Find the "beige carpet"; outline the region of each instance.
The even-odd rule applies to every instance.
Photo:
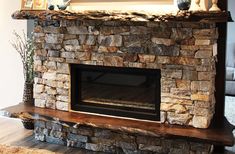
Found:
[[[5,145],[0,145],[0,154],[57,154],[57,153],[46,150],[38,149],[29,149],[22,147],[9,146]]]

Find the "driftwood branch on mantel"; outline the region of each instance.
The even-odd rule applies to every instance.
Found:
[[[125,21],[140,21],[145,22],[149,21],[162,22],[195,22],[208,23],[227,22],[231,22],[232,20],[230,13],[231,12],[224,12],[226,11],[218,12],[196,12],[180,11],[175,13],[163,14],[158,14],[142,12],[121,12],[99,11],[81,11],[77,12],[63,11],[38,11],[24,10],[20,10],[22,11],[17,11],[12,14],[12,18],[15,19],[35,19],[43,21],[54,20],[58,21],[61,20],[97,20],[110,21],[114,20]]]

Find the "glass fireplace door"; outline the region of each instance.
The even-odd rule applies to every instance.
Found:
[[[160,108],[160,74],[159,70],[148,69],[128,68],[107,67],[103,66],[75,65],[71,65],[71,92],[72,110],[111,115],[125,117],[142,119],[151,120],[159,120]]]

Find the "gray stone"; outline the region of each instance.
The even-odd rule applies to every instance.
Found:
[[[192,81],[191,86],[191,90],[194,91],[205,91],[205,92],[213,90],[212,89],[212,85],[210,81]]]
[[[94,129],[90,128],[92,127],[79,126],[77,129],[77,134],[78,134],[86,136],[93,136],[94,134]]]
[[[91,60],[91,53],[89,52],[76,52],[75,54],[77,59],[81,61],[86,61]]]
[[[51,50],[60,50],[62,48],[61,44],[55,44],[45,43],[44,48],[44,49]]]
[[[150,29],[148,27],[144,26],[130,26],[130,33],[133,34],[149,34],[150,33]]]
[[[63,42],[65,46],[66,45],[70,45],[75,46],[79,45],[79,43],[77,39],[70,39],[72,40],[67,40]]]
[[[99,35],[100,34],[99,30],[96,26],[92,26],[90,25],[89,24],[88,29],[89,34],[95,35]]]
[[[83,26],[70,26],[72,27],[67,27],[67,30],[69,34],[89,34],[87,27]]]
[[[153,27],[152,30],[152,35],[153,37],[162,38],[170,38],[171,32],[171,28],[164,26],[166,25],[161,25],[158,27]]]
[[[48,27],[43,27],[44,33],[56,33],[54,34],[59,33],[63,33],[63,29],[59,27],[51,26],[46,26]]]
[[[137,62],[129,62],[127,66],[129,67],[140,68],[145,68],[145,64]]]
[[[190,99],[191,93],[190,91],[186,89],[176,88],[171,88],[170,91],[171,95],[176,95],[174,96],[180,97],[186,99]]]
[[[45,88],[45,92],[47,92],[47,94],[54,95],[58,94],[57,93],[56,88],[52,87],[50,87],[46,86]]]
[[[57,70],[55,70],[59,73],[64,74],[69,74],[69,64],[63,63],[61,63],[57,62]]]
[[[198,116],[194,115],[193,120],[193,126],[197,128],[208,128],[210,123],[211,118],[202,116]]]
[[[111,66],[122,67],[123,65],[123,58],[122,58],[118,56],[105,56],[104,59],[104,65],[107,66]]]
[[[159,56],[178,56],[179,54],[180,48],[177,46],[169,46],[161,45],[157,45],[157,46],[150,48],[150,53],[155,54]]]
[[[218,33],[217,29],[213,28],[211,29],[194,29],[193,31],[193,35],[197,38],[217,38],[218,37]]]
[[[122,45],[122,37],[120,35],[116,35],[102,36],[102,35],[98,37],[98,41],[100,45],[105,46],[116,46],[118,47]]]
[[[126,35],[128,36],[123,36],[123,42],[125,47],[141,47],[143,44],[143,46],[147,44],[146,43],[149,39],[150,41],[150,36],[148,35]]]
[[[50,61],[61,62],[61,63],[65,61],[65,58],[61,58],[53,57],[49,57],[49,59]]]
[[[170,46],[175,44],[174,40],[170,39],[160,38],[153,37],[151,40],[153,43],[158,44],[165,45],[166,46]]]
[[[153,152],[160,153],[162,152],[162,148],[164,148],[162,146],[158,146],[150,145],[139,144],[139,148],[140,150],[144,150]]]
[[[56,62],[54,61],[46,61],[48,62],[44,62],[44,64],[48,70],[56,70],[57,68]]]
[[[51,80],[55,80],[56,78],[56,72],[45,72],[42,76],[43,79]]]
[[[61,88],[56,88],[57,94],[62,95],[69,95],[69,91],[67,89]]]
[[[80,34],[79,37],[79,43],[82,45],[84,45],[86,41],[87,37],[88,36],[84,34]]]
[[[46,108],[55,109],[55,100],[47,100],[46,103]]]
[[[212,56],[212,51],[210,50],[200,50],[195,53],[195,58],[211,58]]]
[[[60,55],[60,51],[54,50],[49,50],[48,53],[48,57],[59,57]]]
[[[183,71],[181,70],[167,69],[166,69],[162,70],[161,74],[162,72],[162,77],[172,78],[177,79],[181,79],[183,74]]]
[[[65,45],[64,47],[65,51],[71,52],[78,51],[82,51],[83,49],[83,47],[79,45],[75,46],[69,45]]]
[[[46,100],[39,99],[35,99],[34,104],[37,108],[38,107],[45,108],[46,102]]]
[[[137,136],[137,139],[136,140],[137,144],[148,145],[153,145],[157,146],[155,145],[160,146],[161,144],[161,139],[157,137],[155,137],[147,136],[149,137],[145,136]]]
[[[123,149],[127,149],[132,151],[136,151],[138,146],[137,145],[135,142],[130,142],[132,143],[128,142],[119,141],[117,144],[117,146],[122,148]]]
[[[82,142],[76,142],[74,145],[74,147],[85,149],[86,143]]]
[[[72,40],[77,38],[77,35],[69,34],[65,34],[64,36],[64,40]]]
[[[94,53],[92,53],[91,56],[91,60],[96,61],[103,61],[104,57],[104,54]]]
[[[87,45],[95,45],[96,43],[96,37],[93,35],[88,35],[85,43]]]
[[[69,133],[67,137],[68,137],[68,139],[78,142],[86,142],[84,143],[88,142],[88,137],[86,136],[75,134]]]
[[[57,73],[56,78],[58,81],[63,81],[61,82],[68,81],[70,80],[70,76],[67,74],[61,74]]]
[[[41,120],[36,120],[34,123],[34,127],[37,128],[35,127],[44,128],[46,127],[46,125],[45,121]]]
[[[192,119],[192,117],[189,113],[179,114],[172,112],[168,112],[167,117],[167,121],[171,124],[172,124],[187,125],[190,119]]]
[[[154,55],[140,54],[138,54],[139,60],[141,63],[153,63],[155,60],[156,56]]]
[[[45,139],[45,135],[41,134],[35,134],[34,136],[35,140],[41,141],[45,141],[46,137]]]
[[[119,34],[119,35],[128,34],[126,33],[130,31],[130,27],[128,26],[113,27],[110,26],[102,26],[100,29],[100,34],[104,35],[108,35]]]
[[[66,136],[65,135],[63,132],[54,130],[55,129],[52,129],[49,134],[51,137],[60,138],[58,139],[62,139]]]
[[[45,87],[44,85],[43,85],[38,84],[34,85],[34,92],[37,93],[42,93],[44,91]]]
[[[194,107],[193,110],[193,114],[198,116],[211,117],[209,116],[213,115],[214,111],[212,108],[208,108]]]
[[[148,50],[144,47],[138,47],[137,46],[133,47],[121,48],[121,51],[128,53],[133,53],[131,54],[138,53],[144,53]]]
[[[62,130],[62,125],[60,124],[56,121],[50,121],[46,123],[46,127],[52,130],[61,132]]]
[[[63,58],[74,59],[75,57],[75,53],[73,52],[61,52],[61,57]]]
[[[179,41],[189,38],[191,38],[193,33],[192,32],[192,28],[172,28],[172,31],[171,38],[177,41]]]
[[[194,80],[197,80],[197,71],[183,70],[183,78],[181,79],[186,80],[192,80],[190,81]]]
[[[87,143],[86,142],[85,149],[98,152],[103,150],[102,149],[102,148],[99,144]]]
[[[58,95],[57,94],[56,99],[59,101],[68,102],[69,101],[69,97],[68,96]]]
[[[96,137],[103,138],[107,139],[112,138],[114,137],[114,133],[110,130],[104,129],[95,129],[94,136]]]
[[[52,43],[57,44],[58,43],[62,43],[64,35],[62,34],[47,34],[46,33],[45,38],[46,43]]]
[[[66,145],[66,142],[62,139],[57,138],[49,136],[46,136],[46,142],[54,144],[65,145]]]
[[[195,52],[197,51],[191,50],[180,50],[180,56],[187,57],[194,57],[195,56]]]

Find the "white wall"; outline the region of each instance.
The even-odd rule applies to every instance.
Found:
[[[235,65],[235,22],[231,22],[229,23],[228,23],[227,40],[227,47],[226,66],[229,66],[234,67]],[[234,8],[235,4],[235,0],[228,0],[228,9],[230,12],[232,16],[233,20],[235,20],[235,10]]]
[[[0,22],[1,20],[0,27],[0,72],[0,108],[2,108],[16,104],[22,101],[23,86],[24,82],[22,70],[22,66],[20,58],[17,52],[14,50],[9,42],[13,39],[13,35],[12,34],[13,30],[16,30],[16,32],[22,32],[23,29],[26,33],[26,21],[14,20],[11,18],[11,14],[15,11],[20,9],[20,0],[3,0],[2,2],[1,0],[0,11]]]

